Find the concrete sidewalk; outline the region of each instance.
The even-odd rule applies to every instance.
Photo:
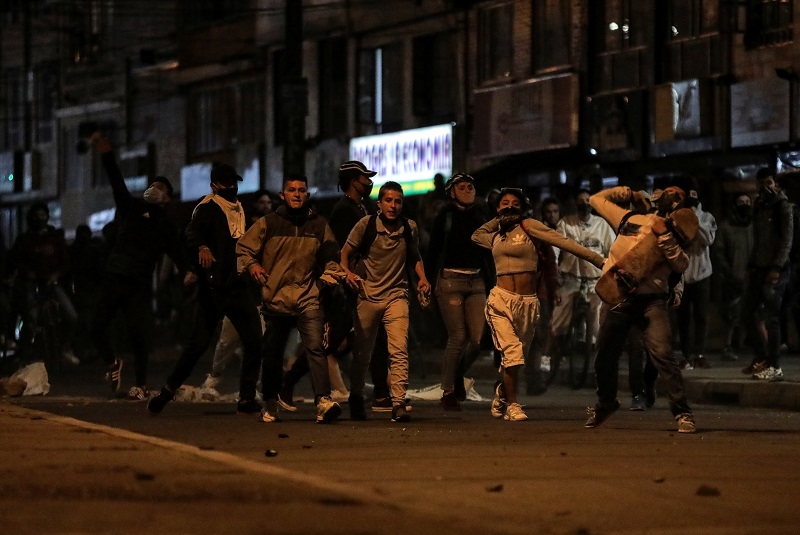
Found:
[[[785,356],[781,359],[781,366],[785,377],[783,381],[771,383],[764,381],[755,380],[750,376],[742,373],[742,369],[750,363],[751,355],[742,356],[736,361],[722,361],[719,354],[711,353],[705,355],[713,367],[709,369],[684,370],[683,374],[689,401],[694,404],[716,404],[779,409],[800,411],[800,356],[792,354]],[[499,377],[489,354],[477,361],[467,374],[478,380],[495,380]],[[624,354],[620,361],[619,396],[624,406],[628,397],[628,380],[627,359]],[[425,361],[429,381],[436,382],[439,371],[433,366],[435,357],[432,353]]]

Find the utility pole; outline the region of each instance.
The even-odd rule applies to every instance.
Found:
[[[285,46],[283,82],[281,93],[282,104],[281,109],[286,118],[286,136],[283,149],[283,171],[285,177],[292,176],[305,175],[305,119],[308,113],[308,94],[307,79],[303,77],[303,0],[286,0],[285,19]]]
[[[24,150],[27,154],[32,149],[32,107],[34,83],[32,65],[31,38],[32,40],[31,2],[22,2],[23,8],[23,58],[24,86],[23,96],[24,96],[23,128],[24,136]]]

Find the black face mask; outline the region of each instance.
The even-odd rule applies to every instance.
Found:
[[[500,232],[504,235],[516,225],[522,221],[523,215],[521,209],[514,207],[507,207],[498,211],[498,217],[500,225]]]
[[[224,188],[217,188],[216,194],[224,199],[229,202],[235,202],[237,199],[238,189],[238,185],[233,185],[235,186]]]
[[[591,205],[582,203],[580,203],[576,205],[578,214],[581,216],[585,216],[589,214],[591,214],[592,210]]]
[[[752,217],[752,206],[748,205],[736,205],[734,211],[735,209],[735,214],[738,219],[744,223],[749,223]]]

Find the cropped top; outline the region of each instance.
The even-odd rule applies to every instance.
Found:
[[[602,266],[604,260],[602,256],[582,246],[551,229],[542,223],[533,219],[525,219],[521,224],[514,227],[503,236],[499,232],[499,221],[496,217],[479,228],[472,234],[472,240],[480,246],[491,249],[495,263],[498,276],[537,271],[538,255],[532,237],[569,252],[592,263],[598,267]]]

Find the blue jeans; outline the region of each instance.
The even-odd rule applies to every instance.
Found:
[[[330,380],[327,361],[323,345],[324,325],[324,314],[322,309],[317,308],[304,311],[297,316],[275,315],[265,315],[266,323],[262,347],[262,391],[264,400],[277,400],[283,381],[283,359],[286,346],[291,329],[297,327],[301,341],[305,348],[313,390],[315,395],[315,403],[321,397],[330,395]]]
[[[598,403],[602,407],[612,407],[617,398],[619,359],[627,340],[629,331],[634,324],[641,328],[647,354],[663,379],[673,415],[692,413],[686,398],[683,379],[677,360],[673,354],[671,330],[666,303],[666,296],[658,295],[638,295],[629,298],[622,303],[606,310],[599,332],[595,365]]]
[[[448,339],[442,362],[442,372],[441,387],[446,392],[453,392],[456,371],[460,360],[464,360],[460,369],[466,370],[480,353],[480,344],[485,324],[484,312],[486,301],[485,285],[481,275],[450,274],[443,272],[438,279],[436,290],[437,301],[448,333]]]

